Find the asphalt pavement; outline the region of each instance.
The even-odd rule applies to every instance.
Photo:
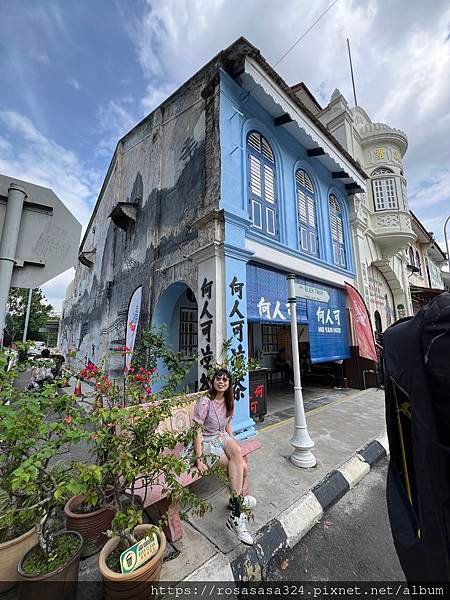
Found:
[[[297,545],[278,560],[270,578],[275,581],[305,582],[310,581],[404,581],[404,577],[394,548],[388,519],[385,495],[386,484],[387,460],[384,460],[370,471],[363,481],[347,493]]]

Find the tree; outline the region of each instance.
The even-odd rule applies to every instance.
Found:
[[[21,340],[23,335],[24,326],[28,300],[29,290],[24,288],[11,288],[8,300],[7,307],[10,317],[7,322],[7,329],[13,341]],[[29,321],[27,335],[27,339],[32,340],[40,340],[44,339],[44,334],[38,330],[45,326],[49,317],[53,311],[52,305],[48,304],[42,291],[39,287],[38,289],[33,290]]]

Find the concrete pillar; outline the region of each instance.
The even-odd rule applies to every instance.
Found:
[[[206,389],[206,374],[210,366],[213,366],[219,361],[223,342],[225,338],[224,325],[224,292],[223,288],[224,274],[224,268],[223,249],[220,244],[212,242],[192,255],[197,265],[198,283],[196,294],[198,306],[198,373],[199,389]]]
[[[6,311],[6,306],[11,285],[11,281],[16,259],[16,253],[24,201],[27,196],[25,189],[22,186],[12,183],[8,190],[8,200],[6,211],[5,219],[0,241],[0,346],[3,347],[3,334],[5,325]]]
[[[248,358],[248,333],[247,310],[247,264],[253,254],[242,249],[225,244],[224,252],[225,256],[225,277],[223,281],[225,296],[226,339],[231,341],[229,356],[242,356],[246,362]],[[249,375],[247,371],[243,378],[237,385],[233,423],[233,429],[238,439],[245,439],[255,434],[254,422],[250,415],[249,388]]]

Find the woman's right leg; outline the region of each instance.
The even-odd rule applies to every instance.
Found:
[[[228,459],[228,474],[232,490],[238,496],[242,495],[242,491],[244,478],[244,464],[240,447],[235,440],[228,440],[225,448],[225,452]]]

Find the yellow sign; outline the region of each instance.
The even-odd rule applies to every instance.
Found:
[[[121,573],[128,573],[132,572],[146,562],[153,556],[155,555],[159,547],[158,539],[155,533],[153,532],[146,537],[123,552],[120,557]]]

